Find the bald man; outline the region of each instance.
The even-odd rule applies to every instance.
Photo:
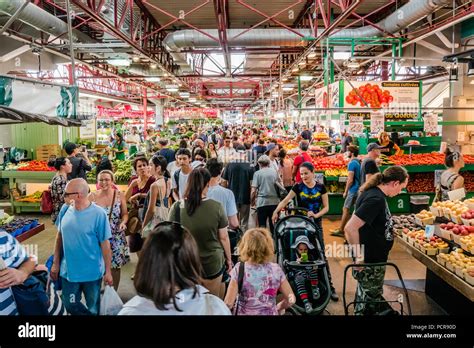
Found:
[[[111,249],[110,244],[111,232],[107,214],[102,208],[90,202],[88,198],[89,188],[87,183],[82,177],[68,182],[66,186],[64,195],[66,203],[62,208],[56,221],[59,232],[57,236],[51,277],[54,281],[60,276],[62,284],[62,299],[67,311],[72,315],[99,315],[101,282],[103,277],[106,285],[112,285],[111,262]],[[86,301],[86,307],[80,302],[83,294]]]

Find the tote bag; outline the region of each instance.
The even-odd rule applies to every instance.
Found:
[[[169,212],[169,208],[164,206],[164,201],[161,195],[161,191],[158,191],[160,205],[154,207],[154,214],[152,220],[143,228],[142,233],[143,238],[146,238],[155,228],[159,223],[167,220],[168,218]]]

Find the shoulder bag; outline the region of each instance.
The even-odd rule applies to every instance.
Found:
[[[239,268],[238,281],[238,291],[236,304],[234,308],[234,315],[238,315],[238,312],[241,300],[241,293],[243,286],[243,282],[245,274],[245,262],[240,262]]]

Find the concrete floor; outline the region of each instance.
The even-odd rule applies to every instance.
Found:
[[[425,266],[419,262],[403,249],[399,244],[395,243],[390,255],[389,261],[395,263],[399,268],[402,274],[404,281],[409,289],[409,296],[413,315],[442,315],[446,313],[433,301],[424,293]],[[34,217],[39,218],[41,222],[45,224],[46,230],[24,242],[24,244],[29,244],[37,247],[38,253],[38,259],[40,263],[44,263],[53,252],[56,230],[53,226],[48,216],[40,215],[29,215],[23,214],[22,216]],[[344,315],[344,310],[342,300],[343,276],[345,266],[351,263],[349,258],[331,257],[329,260],[334,285],[340,297],[340,302],[332,302],[328,305],[326,314],[337,315]],[[135,292],[131,276],[134,272],[137,262],[136,254],[132,254],[131,262],[123,267],[121,281],[118,292],[124,302],[134,296]],[[386,284],[384,290],[384,295],[387,300],[395,300],[403,292],[397,285],[397,277],[396,272],[392,269],[387,269],[386,278]],[[329,231],[337,227],[339,223],[336,217],[328,217],[323,220],[324,236],[326,245],[334,243],[341,246],[344,239],[331,236]],[[346,297],[348,302],[353,300],[356,283],[348,271],[347,292]]]

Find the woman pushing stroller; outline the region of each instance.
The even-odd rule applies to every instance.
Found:
[[[322,216],[326,214],[329,210],[329,200],[327,191],[324,185],[319,183],[315,180],[314,167],[311,163],[305,162],[300,165],[299,169],[302,181],[303,182],[295,184],[287,196],[282,200],[273,213],[272,219],[274,223],[278,220],[279,212],[286,207],[291,200],[296,197],[297,201],[297,206],[308,210],[307,217],[312,218],[317,229],[317,238],[323,251],[325,249],[324,244],[322,224]],[[326,267],[331,289],[331,299],[337,302],[339,298],[332,283],[328,262],[326,262]]]

